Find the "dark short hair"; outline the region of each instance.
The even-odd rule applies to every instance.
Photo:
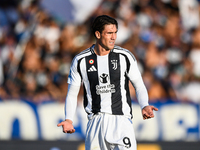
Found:
[[[96,17],[92,25],[92,32],[95,37],[95,32],[98,31],[99,31],[101,34],[104,29],[104,26],[107,25],[113,24],[116,25],[117,30],[118,28],[118,22],[113,18],[109,16],[105,15],[101,15],[101,16]]]

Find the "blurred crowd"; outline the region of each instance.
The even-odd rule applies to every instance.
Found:
[[[92,12],[88,18],[81,23],[63,22],[50,15],[40,4],[40,0],[0,0],[0,99],[4,100],[15,99],[23,99],[38,103],[55,100],[61,102],[65,101],[67,90],[67,78],[72,59],[76,54],[89,47],[96,41],[91,33],[90,25],[96,16],[104,14],[109,15],[117,19],[119,25],[118,36],[115,44],[130,50],[135,56],[149,94],[150,102],[160,101],[161,102],[170,100],[176,101],[200,103],[200,16],[200,4],[198,0],[102,0],[99,6]],[[132,100],[136,100],[135,95],[134,88],[130,84]],[[79,94],[79,100],[82,101],[83,92],[82,87]]]

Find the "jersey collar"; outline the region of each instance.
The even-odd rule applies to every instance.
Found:
[[[95,54],[94,50],[95,44],[93,44],[90,48],[91,53],[94,54]],[[113,52],[114,48],[115,49],[115,45],[113,49],[112,48],[110,52]]]

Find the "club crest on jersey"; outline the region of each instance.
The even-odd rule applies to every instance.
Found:
[[[94,60],[92,59],[90,59],[89,62],[89,64],[94,64]]]
[[[117,60],[111,60],[111,62],[113,65],[113,70],[116,70],[117,68]]]
[[[100,75],[100,79],[99,77],[101,83],[107,83],[108,81],[108,74],[106,74],[104,73]]]

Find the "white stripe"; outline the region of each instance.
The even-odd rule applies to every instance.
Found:
[[[100,82],[100,79],[99,82],[99,86],[102,87],[103,90],[109,89],[107,90],[111,89],[106,87],[110,84],[109,66],[107,65],[109,64],[108,59],[108,55],[104,56],[98,56],[97,54],[98,71],[98,75],[100,78],[100,75],[104,74],[102,73],[108,74],[108,83],[104,83]],[[105,93],[100,95],[101,99],[101,112],[103,112],[112,113],[111,106],[111,93],[109,92],[107,93]]]

